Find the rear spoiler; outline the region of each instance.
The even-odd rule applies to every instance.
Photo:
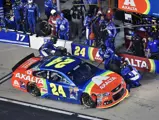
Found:
[[[12,72],[13,72],[23,63],[29,59],[33,57],[35,57],[34,53],[33,53],[29,55],[24,58],[20,61],[12,68]]]

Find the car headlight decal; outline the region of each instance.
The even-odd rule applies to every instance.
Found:
[[[110,92],[108,92],[101,94],[97,94],[97,97],[105,97],[110,95]]]

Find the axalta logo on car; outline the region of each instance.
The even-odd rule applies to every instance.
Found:
[[[138,11],[136,7],[136,5],[134,1],[135,0],[125,0],[124,3],[125,4],[121,7],[124,9],[136,11]]]
[[[32,76],[27,75],[19,73],[16,73],[15,78],[19,78],[19,79],[27,81],[34,82],[38,84],[42,84],[43,86],[43,80],[39,78]]]
[[[124,58],[128,63],[135,67],[142,68],[149,69],[149,68],[146,61],[137,59],[129,58],[125,57],[127,58]]]
[[[96,76],[92,78],[92,80],[96,85],[100,87],[100,89],[104,89],[105,87],[116,79],[116,77],[102,76]]]
[[[110,83],[114,81],[116,78],[117,77],[111,77],[101,85],[100,88],[103,89]]]

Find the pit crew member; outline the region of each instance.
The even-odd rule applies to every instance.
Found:
[[[115,26],[113,22],[111,21],[109,21],[107,25],[107,28],[108,36],[105,42],[106,46],[110,47],[114,52],[115,50],[115,48],[114,41],[117,34],[117,31]]]
[[[52,37],[49,39],[45,39],[45,43],[41,46],[39,50],[40,56],[47,57],[47,56],[51,56],[55,53],[56,49],[57,48],[53,45],[56,44],[57,40],[58,39],[54,36],[50,36]]]
[[[114,20],[114,14],[112,8],[110,8],[107,10],[106,17],[108,21],[110,21]]]
[[[123,61],[121,67],[121,74],[125,81],[126,82],[128,91],[130,92],[131,87],[132,88],[141,86],[140,82],[138,81],[141,79],[141,75],[140,74],[136,68],[130,65],[129,65],[127,61]]]
[[[45,15],[47,16],[48,20],[51,14],[50,13],[52,9],[58,10],[57,9],[56,0],[45,0],[45,4],[44,2],[45,6]]]
[[[76,0],[74,1],[73,2],[73,6],[70,11],[70,15],[72,16],[72,23],[71,34],[71,38],[75,38],[75,37],[80,35],[81,33],[82,28],[82,24],[80,23],[83,23],[84,16],[84,12],[83,8],[85,8],[85,6],[83,5],[79,5],[84,3],[80,0]]]
[[[23,16],[24,12],[24,7],[23,3],[19,0],[15,0],[14,4],[12,6],[13,11],[14,19],[16,26],[15,30],[18,31],[22,30],[21,29],[22,27],[22,29],[25,33],[24,24],[24,14]]]
[[[86,39],[89,40],[89,36],[91,32],[91,27],[92,21],[94,18],[91,12],[88,12],[86,17],[85,18],[84,23],[84,27],[86,27]]]
[[[132,49],[135,55],[137,56],[144,57],[145,55],[144,51],[144,47],[146,43],[144,42],[146,42],[144,37],[143,40],[140,36],[133,31],[130,31],[131,38],[130,36],[130,40],[131,39],[128,49],[127,50],[128,52],[131,48],[132,46]]]
[[[37,4],[34,3],[33,0],[28,0],[28,3],[25,8],[25,16],[27,19],[29,26],[30,32],[31,30],[31,35],[35,34],[35,32],[36,24],[39,18],[40,18],[40,14],[39,9],[37,5]]]
[[[107,22],[105,19],[105,17],[103,14],[100,18],[99,25],[99,30],[100,38],[101,42],[105,43],[105,41],[108,35],[107,26],[108,23]]]
[[[156,40],[151,37],[149,37],[148,40],[147,50],[148,54],[147,52],[147,57],[149,57],[153,59],[159,59],[159,40]]]
[[[55,9],[52,9],[51,12],[51,17],[50,15],[48,22],[50,26],[51,24],[51,35],[53,36],[57,35],[56,30],[57,22],[56,22],[59,17],[60,19],[60,16]]]
[[[99,50],[99,54],[102,58],[104,62],[105,69],[109,69],[109,64],[112,63],[116,64],[116,65],[120,64],[121,60],[121,58],[115,54],[113,50],[112,49],[108,47],[103,44],[102,46],[101,44],[101,48]]]
[[[68,20],[65,18],[63,12],[62,14],[61,12],[60,17],[61,18],[57,19],[57,24],[56,31],[59,39],[69,40],[69,33],[70,29]]]

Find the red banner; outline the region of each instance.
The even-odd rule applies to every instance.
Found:
[[[118,8],[125,11],[139,13],[144,14],[148,14],[150,10],[150,5],[149,0],[118,0]]]
[[[149,60],[149,59],[141,57],[134,56],[132,55],[124,54],[120,54],[121,57],[124,57],[125,60],[129,62],[128,63],[135,67],[137,69],[143,71],[149,72],[151,69],[151,64]]]

